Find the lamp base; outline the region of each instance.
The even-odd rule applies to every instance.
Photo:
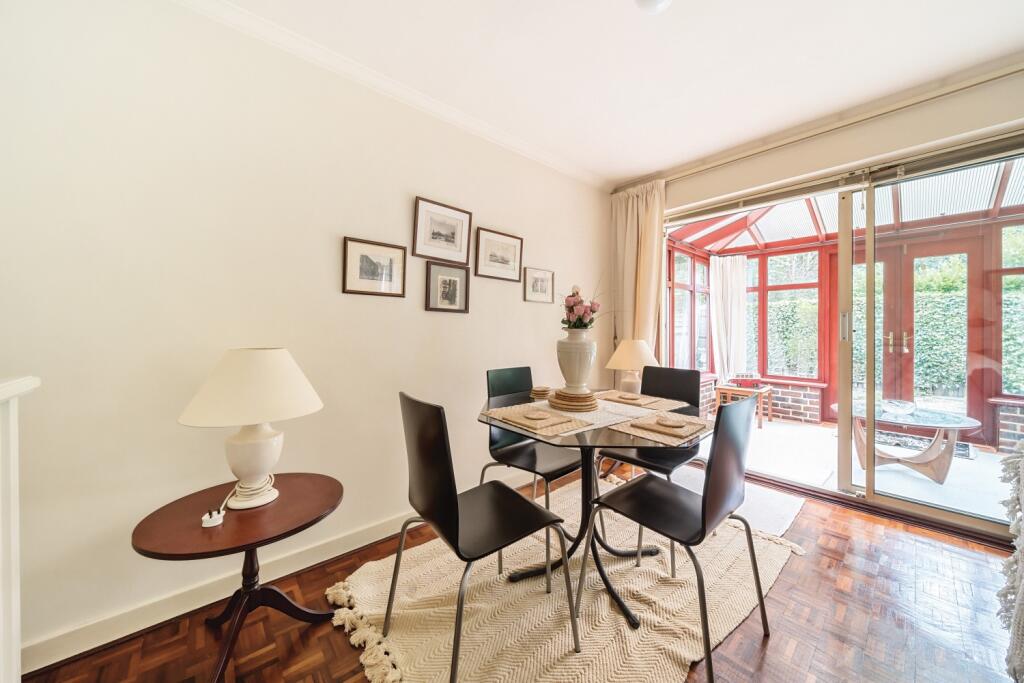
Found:
[[[279,459],[283,445],[283,434],[279,431],[275,430],[267,423],[242,427],[238,432],[227,440],[225,448],[229,467],[238,480],[234,492],[226,503],[229,509],[250,509],[270,503],[278,497],[279,493],[273,486],[273,476],[271,472]]]
[[[635,393],[639,394],[641,390],[641,379],[638,371],[634,370],[622,371],[622,375],[620,379],[620,391],[630,393]]]
[[[268,477],[265,485],[255,492],[250,493],[247,488],[242,488],[240,481],[236,486],[235,492],[228,499],[226,505],[229,509],[239,510],[255,508],[269,503],[278,498],[279,494],[278,490],[272,486],[273,477]]]

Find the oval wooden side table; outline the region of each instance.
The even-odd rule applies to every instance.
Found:
[[[228,510],[221,525],[208,528],[201,527],[201,518],[209,510],[218,508],[234,486],[234,482],[219,485],[189,495],[163,506],[138,523],[132,534],[132,547],[141,555],[155,559],[176,561],[202,559],[244,552],[241,587],[233,593],[222,613],[205,621],[210,628],[217,628],[230,621],[212,679],[217,682],[222,679],[239,633],[247,615],[260,606],[272,608],[303,622],[318,623],[330,620],[334,612],[308,609],[295,603],[276,587],[260,584],[257,549],[303,531],[326,517],[337,508],[343,498],[343,485],[332,477],[309,473],[277,474],[274,485],[280,492],[279,498],[266,505],[246,510]]]

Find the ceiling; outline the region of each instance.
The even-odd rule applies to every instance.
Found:
[[[950,74],[1024,50],[1024,3],[1019,0],[863,0],[857,4],[813,0],[705,2],[678,0],[657,16],[640,11],[631,0],[230,0],[181,0],[187,4],[343,72],[367,84],[575,176],[605,186],[678,165],[944,77]]]

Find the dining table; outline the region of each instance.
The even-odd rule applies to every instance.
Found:
[[[673,446],[613,429],[614,425],[624,423],[659,412],[598,398],[598,410],[587,413],[560,411],[550,407],[545,399],[531,398],[530,391],[490,397],[480,411],[479,421],[485,424],[507,430],[556,447],[578,449],[581,455],[581,472],[580,527],[575,536],[566,533],[571,539],[571,544],[566,553],[570,558],[580,549],[593,509],[593,501],[598,495],[598,478],[595,465],[596,452],[600,449],[614,448],[673,449],[692,449],[692,457],[696,457],[698,451],[693,447],[711,435],[710,428],[689,438],[686,442]],[[592,424],[567,433],[551,435],[541,434],[489,415],[487,411],[535,402],[537,408],[587,420]],[[598,549],[617,557],[636,557],[636,548],[622,549],[611,546],[596,527],[591,544],[591,551],[597,571],[607,591],[632,629],[639,628],[640,621],[610,582]],[[541,564],[510,573],[507,580],[514,582],[545,574],[545,566]],[[689,404],[676,402],[682,404],[668,412],[697,416],[698,408]],[[645,546],[641,551],[644,556],[658,555],[657,547]],[[553,569],[562,564],[561,558],[551,564]],[[599,391],[594,393],[599,397],[607,392]]]

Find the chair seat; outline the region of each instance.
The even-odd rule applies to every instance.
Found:
[[[503,448],[490,451],[492,458],[501,464],[534,473],[548,481],[552,481],[572,472],[581,467],[581,456],[577,450],[557,447],[534,441],[524,441]]]
[[[687,545],[698,543],[701,539],[702,496],[686,488],[657,477],[644,476],[617,487],[598,498],[598,502],[649,529],[678,542]]]
[[[459,547],[456,552],[465,561],[472,561],[488,555],[536,532],[553,523],[563,521],[560,517],[527,499],[505,484],[497,481],[491,481],[458,494],[459,518]]]
[[[659,448],[611,448],[601,449],[598,454],[604,457],[644,468],[644,469],[666,475],[670,475],[678,468],[696,458],[700,451],[700,444],[686,448],[679,449]]]

